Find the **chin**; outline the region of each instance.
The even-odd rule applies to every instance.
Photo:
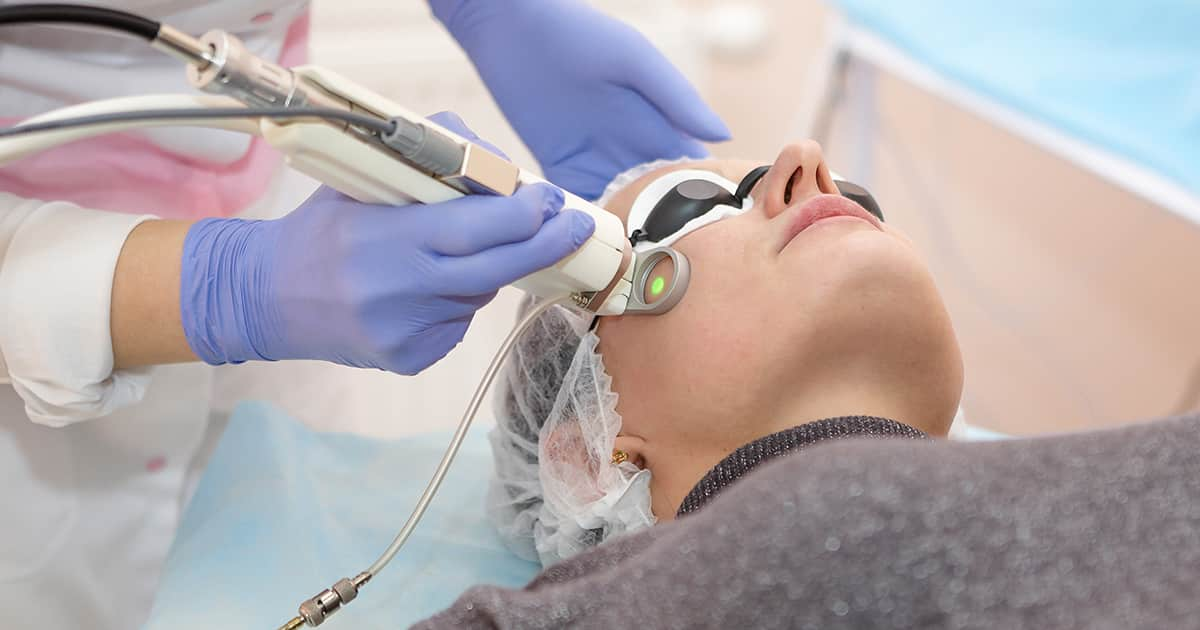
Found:
[[[855,229],[847,231],[838,226],[830,226],[820,240],[815,239],[797,255],[787,259],[787,263],[798,279],[809,287],[822,287],[823,301],[829,301],[861,304],[862,300],[887,300],[881,306],[889,308],[905,308],[903,295],[915,291],[919,297],[931,293],[936,296],[937,292],[926,266],[910,245],[893,234],[872,230]]]
[[[795,262],[816,274],[808,273],[804,284],[822,289],[798,294],[796,309],[813,315],[808,328],[797,339],[806,354],[813,353],[827,361],[856,366],[855,370],[919,393],[933,428],[938,427],[943,417],[947,429],[960,400],[963,378],[962,359],[951,322],[933,278],[921,259],[907,243],[892,235],[876,231],[857,231],[842,235],[821,258],[820,251]]]

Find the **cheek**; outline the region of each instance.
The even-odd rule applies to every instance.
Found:
[[[752,361],[762,361],[763,353],[738,338],[736,326],[723,326],[720,319],[698,316],[681,305],[666,315],[623,319],[601,331],[601,346],[606,368],[613,380],[613,389],[618,395],[617,410],[622,415],[623,433],[649,440],[693,440],[711,436],[714,428],[730,417],[741,417],[746,411],[747,402],[756,396],[750,389],[757,384],[746,375],[761,371]]]
[[[756,242],[716,224],[682,239],[677,247],[691,261],[692,277],[683,300],[668,313],[657,316],[628,316],[603,320],[600,327],[601,351],[619,397],[619,409],[625,418],[635,423],[638,417],[685,413],[694,416],[714,407],[717,400],[728,410],[733,396],[746,395],[748,379],[738,376],[758,371],[756,364],[769,359],[765,340],[768,336],[761,330],[766,296],[766,258],[754,255]]]
[[[828,238],[807,244],[805,248],[786,252],[781,259],[784,274],[789,276],[790,313],[779,329],[779,340],[793,347],[805,346],[815,353],[827,357],[832,350],[852,352],[865,351],[891,343],[898,338],[935,334],[928,327],[933,318],[943,311],[937,290],[923,263],[910,246],[893,235],[870,231],[835,235],[831,229]]]
[[[699,231],[680,241],[677,248],[691,260],[692,273],[688,289],[682,301],[671,312],[659,317],[656,324],[669,330],[670,334],[665,346],[674,350],[675,355],[706,366],[719,360],[729,362],[756,355],[752,348],[758,336],[751,333],[761,325],[761,311],[771,306],[767,301],[770,282],[768,261],[761,253],[761,239],[752,239],[752,225],[732,220]]]

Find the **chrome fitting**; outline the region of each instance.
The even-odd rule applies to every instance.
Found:
[[[300,604],[298,618],[311,627],[317,627],[344,606],[350,603],[357,597],[359,588],[368,582],[371,576],[366,573],[361,573],[353,579],[344,578],[339,580],[331,587],[322,591],[312,598]]]
[[[195,87],[206,92],[227,95],[253,107],[312,107],[351,110],[349,103],[303,81],[292,71],[252,54],[238,38],[222,30],[213,30],[202,36],[198,42],[207,50],[206,64],[192,63],[187,70],[189,82]]]

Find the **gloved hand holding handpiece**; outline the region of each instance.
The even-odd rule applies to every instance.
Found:
[[[462,339],[475,311],[491,300],[500,287],[553,264],[577,249],[592,233],[595,223],[585,214],[563,209],[562,191],[542,185],[523,188],[510,198],[473,196],[439,204],[398,208],[362,204],[323,188],[290,215],[275,221],[207,220],[191,228],[185,244],[180,306],[185,334],[192,351],[209,363],[311,358],[414,375],[441,358]],[[658,159],[708,155],[701,142],[726,140],[730,133],[678,70],[637,31],[578,0],[429,0],[432,11],[466,51],[503,112],[536,157],[550,182],[593,200],[617,174],[633,166]],[[473,141],[480,142],[455,116],[434,120]]]
[[[316,359],[413,375],[437,361],[461,341],[476,310],[487,304],[501,287],[566,257],[591,235],[595,222],[585,213],[563,209],[563,193],[551,185],[522,186],[512,197],[474,195],[438,204],[397,207],[362,204],[324,186],[292,213],[274,220],[207,219],[190,228],[184,244],[180,299],[182,322],[190,348],[211,365],[251,360]],[[438,115],[432,120],[475,142],[482,142],[454,115]]]

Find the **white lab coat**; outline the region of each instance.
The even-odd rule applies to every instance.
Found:
[[[4,494],[0,536],[0,628],[83,629],[109,630],[138,627],[148,612],[159,572],[179,520],[189,482],[195,475],[209,417],[212,369],[198,364],[113,373],[109,326],[110,296],[115,263],[128,232],[148,217],[87,209],[65,202],[29,200],[0,191],[0,376],[12,384],[0,383],[0,473]],[[88,31],[20,27],[0,33],[0,117],[25,117],[74,102],[140,93],[188,91],[182,68],[140,42]],[[102,3],[149,15],[196,34],[218,26],[242,35],[252,49],[264,54],[278,53],[288,25],[308,8],[303,0],[132,0]],[[156,130],[145,135],[166,151],[231,163],[247,151],[247,139],[196,130]]]

